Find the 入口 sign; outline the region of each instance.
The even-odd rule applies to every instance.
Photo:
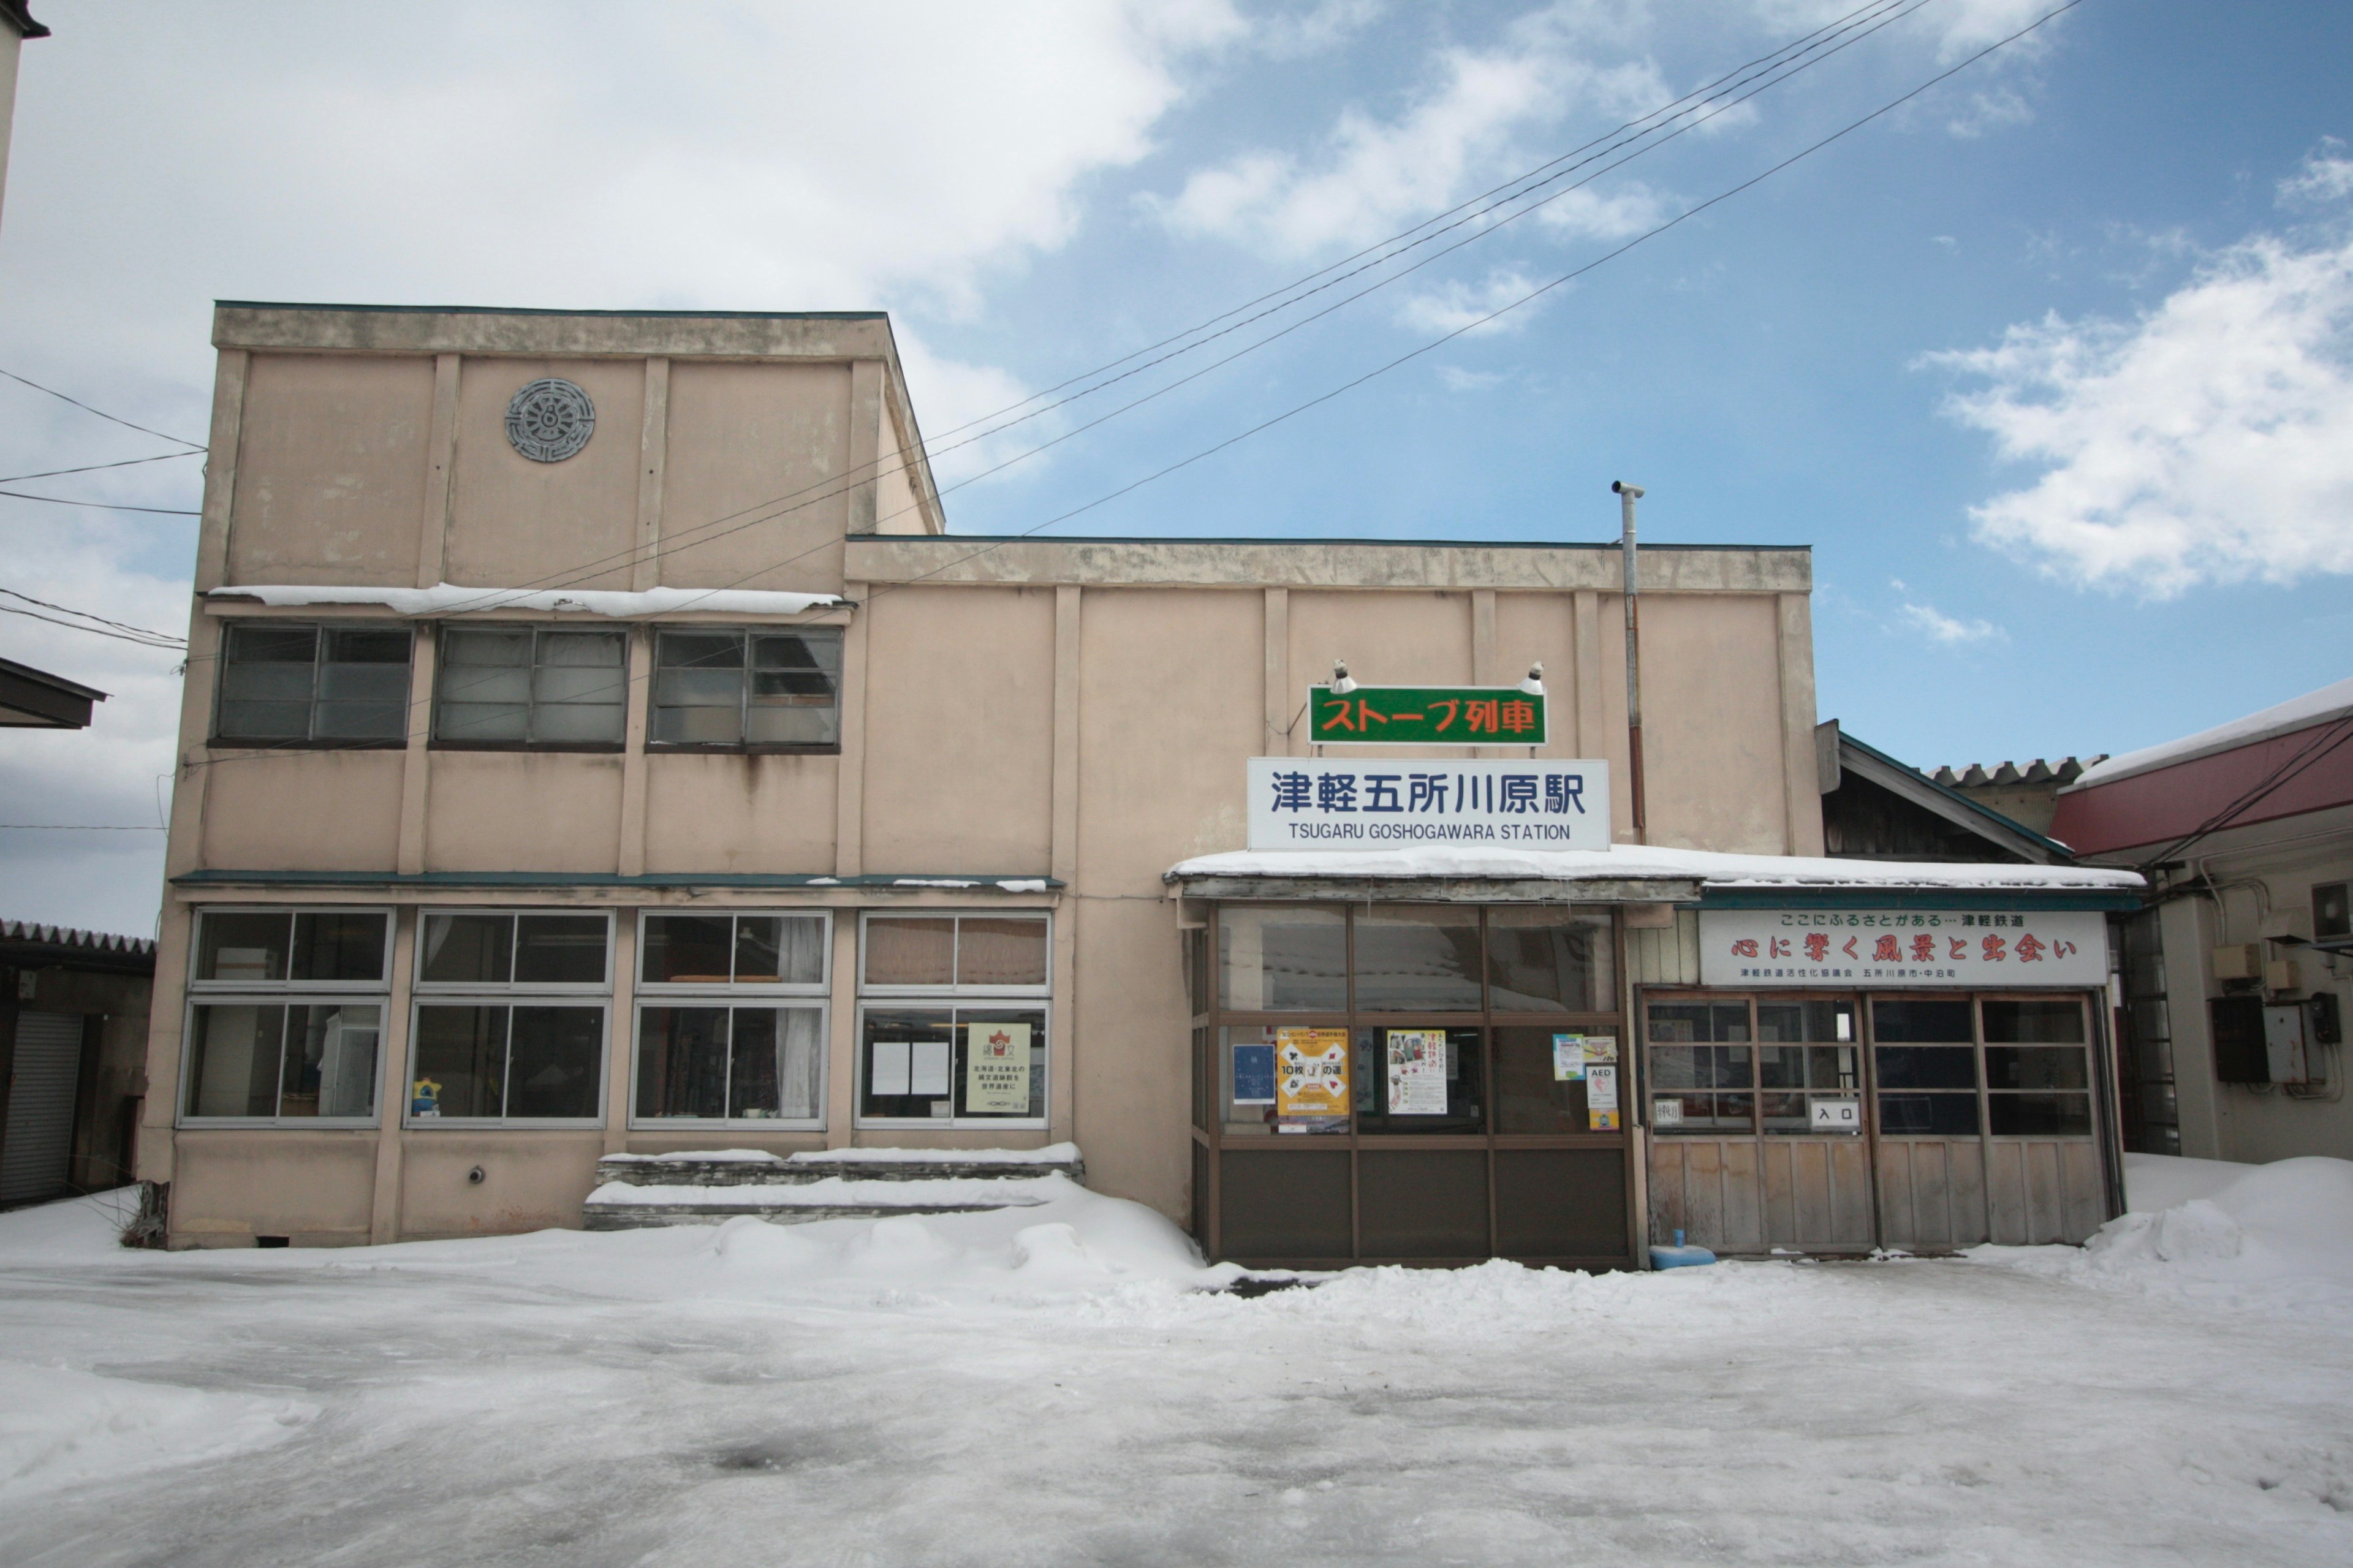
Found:
[[[1585,760],[1413,762],[1253,757],[1249,763],[1249,847],[1253,849],[1363,849],[1456,845],[1606,851],[1611,840],[1608,763]]]
[[[2004,910],[1993,911],[1862,910],[1700,910],[1701,978],[1704,985],[1738,987],[2028,987],[2094,988],[2107,980],[2105,919],[2096,911]]]
[[[1544,745],[1548,742],[1546,697],[1514,688],[1356,686],[1344,694],[1322,684],[1309,688],[1310,740],[1318,744],[1440,745]]]

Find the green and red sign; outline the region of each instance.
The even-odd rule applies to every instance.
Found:
[[[1547,698],[1514,688],[1447,687],[1439,688],[1357,686],[1344,693],[1322,684],[1309,689],[1310,741],[1317,744],[1448,745],[1542,745],[1547,743]]]

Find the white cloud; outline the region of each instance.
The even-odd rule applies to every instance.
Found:
[[[1902,626],[1939,644],[1952,646],[1993,640],[2007,640],[2007,632],[1985,619],[1963,620],[1944,614],[1929,605],[1906,601],[1899,607]]]
[[[2010,87],[1999,87],[1972,94],[1966,110],[1948,121],[1947,128],[1950,134],[1965,139],[1976,139],[1991,131],[2031,122],[2035,116],[2027,100]]]
[[[1492,272],[1482,283],[1473,286],[1456,280],[1411,295],[1402,301],[1397,311],[1398,323],[1419,334],[1435,335],[1463,331],[1465,336],[1475,337],[1523,328],[1534,316],[1538,307],[1535,301],[1490,321],[1482,319],[1528,295],[1538,286],[1517,270]]]
[[[1437,373],[1441,384],[1449,390],[1459,394],[1484,391],[1503,383],[1507,377],[1501,372],[1472,372],[1455,365],[1447,364],[1440,366]]]
[[[1281,10],[1252,18],[1250,41],[1252,49],[1271,58],[1291,59],[1324,52],[1346,43],[1353,36],[1379,19],[1389,9],[1385,0],[1324,0],[1304,12]]]
[[[2313,574],[2353,571],[2353,241],[2299,247],[2273,236],[2255,236],[2219,255],[2160,305],[2132,322],[2058,318],[2010,327],[1998,347],[1926,356],[1989,384],[1947,401],[1948,415],[1991,436],[2002,458],[2045,466],[2039,480],[1971,510],[1978,537],[2080,581],[2169,599],[2198,584],[2256,580],[2284,584]]]
[[[2324,205],[2353,196],[2353,159],[2343,155],[2344,142],[2335,138],[2327,138],[2320,148],[2306,156],[2295,174],[2278,181],[2275,198],[2283,206]]]
[[[1494,49],[1451,47],[1436,52],[1434,76],[1409,107],[1386,120],[1352,107],[1342,113],[1315,157],[1303,160],[1286,152],[1252,151],[1193,174],[1173,198],[1148,198],[1145,205],[1174,232],[1265,246],[1287,256],[1304,256],[1332,246],[1365,244],[1450,206],[1514,157],[1518,134],[1556,124],[1578,110],[1622,116],[1646,111],[1673,96],[1647,59],[1604,65],[1588,58],[1596,34],[1614,32],[1620,24],[1594,6],[1564,4],[1519,18]],[[1546,218],[1556,229],[1609,236],[1627,232],[1628,202],[1650,200],[1639,188],[1631,197],[1557,203]]]

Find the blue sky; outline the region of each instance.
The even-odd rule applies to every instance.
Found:
[[[2203,727],[2344,677],[2353,650],[2353,14],[2342,5],[2093,0],[1845,139],[1490,326],[1055,531],[1604,540],[1616,530],[1612,477],[1643,483],[1647,540],[1812,544],[1820,712],[1916,764],[2125,751]],[[413,15],[68,3],[39,8],[58,36],[26,47],[0,244],[0,364],[157,429],[203,436],[213,297],[595,307],[892,310],[934,436],[1331,264],[1856,8],[1861,0],[1475,5],[1064,3],[990,7],[430,7]],[[957,531],[1020,532],[1337,385],[1736,185],[2040,16],[2059,0],[1932,0],[1838,56],[1553,205],[1232,364],[949,498]],[[90,734],[0,738],[6,820],[148,822],[172,746],[168,658],[1,616],[0,651],[116,691]],[[194,523],[0,500],[12,564],[0,585],[168,630],[182,624]],[[153,917],[156,835],[0,837],[0,910],[136,930]],[[0,384],[0,473],[144,455],[161,444]],[[142,505],[193,506],[194,464],[170,462],[13,487]],[[950,481],[1089,416],[1096,398],[940,459]]]

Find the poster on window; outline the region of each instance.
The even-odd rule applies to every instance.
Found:
[[[1276,1045],[1276,1106],[1278,1117],[1346,1117],[1349,1113],[1349,1034],[1345,1028],[1279,1028]]]
[[[1448,1109],[1448,1041],[1444,1030],[1391,1029],[1385,1031],[1388,1087],[1387,1109],[1391,1115],[1445,1115]]]
[[[1617,1131],[1620,1126],[1617,1068],[1614,1063],[1588,1062],[1586,1073],[1589,1131]]]
[[[1574,1034],[1555,1034],[1553,1037],[1553,1075],[1556,1081],[1582,1081],[1585,1077],[1586,1066],[1585,1036]]]
[[[1270,1106],[1275,1103],[1275,1046],[1262,1043],[1238,1043],[1233,1047],[1233,1103],[1237,1106]]]
[[[970,1114],[1030,1115],[1031,1028],[1028,1023],[976,1023],[968,1026],[965,1110]]]

